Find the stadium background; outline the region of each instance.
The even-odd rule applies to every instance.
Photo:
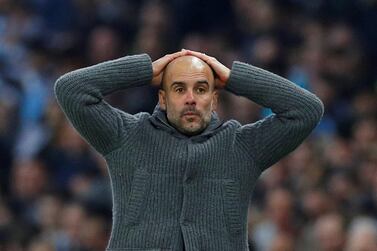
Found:
[[[154,60],[167,53],[186,48],[201,51],[214,56],[230,68],[233,60],[244,61],[284,76],[301,86],[317,94],[324,102],[326,111],[320,124],[304,144],[265,173],[258,182],[250,207],[249,240],[257,251],[322,250],[377,251],[377,97],[377,1],[371,0],[311,0],[240,0],[172,1],[143,0],[0,0],[0,251],[101,251],[105,249],[111,227],[111,195],[105,163],[77,134],[66,121],[54,98],[52,85],[60,75],[71,70],[129,54],[148,53]],[[222,92],[219,113],[222,119],[236,118],[243,123],[252,122],[271,113],[247,100]],[[110,103],[129,112],[152,111],[156,103],[156,89],[147,86],[117,93],[107,97]]]

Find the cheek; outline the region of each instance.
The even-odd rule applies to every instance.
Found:
[[[166,112],[170,114],[168,115],[172,115],[175,116],[180,113],[180,110],[182,110],[180,107],[179,103],[175,100],[173,101],[174,100],[169,100],[168,102],[167,100],[166,107]]]
[[[211,112],[213,104],[212,98],[210,97],[206,97],[208,98],[202,98],[204,99],[200,100],[199,104],[202,109],[207,112],[209,109],[209,112]]]

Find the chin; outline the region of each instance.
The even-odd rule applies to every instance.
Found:
[[[187,135],[193,136],[199,134],[203,131],[202,127],[198,125],[199,126],[191,127],[184,127],[183,130],[186,135]]]

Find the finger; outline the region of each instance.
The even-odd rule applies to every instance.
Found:
[[[210,59],[210,57],[204,53],[197,52],[195,51],[187,50],[189,54],[190,54],[199,58],[206,62],[208,62]]]
[[[226,78],[227,80],[227,74],[228,68],[221,64],[216,58],[206,55],[206,54],[194,51],[189,51],[189,54],[197,57],[201,59],[209,65],[216,73],[223,82]]]
[[[190,55],[192,55],[199,58],[208,64],[217,74],[221,76],[222,75],[221,72],[223,71],[222,64],[215,58],[207,55],[203,53],[193,51],[189,51]]]
[[[209,56],[204,53],[199,52],[195,51],[182,49],[182,51],[184,51],[189,55],[191,55],[199,58],[208,64],[215,72],[219,81],[219,86],[225,86],[225,84],[228,79],[230,74],[230,70],[216,59],[215,57]]]
[[[157,72],[155,73],[159,74],[166,66],[168,64],[175,59],[179,57],[187,54],[187,51],[181,51],[174,53],[165,55],[165,56],[155,61],[155,64],[157,68]]]
[[[170,61],[176,58],[187,54],[188,53],[187,50],[182,49],[181,51],[176,52],[172,54],[168,54],[168,57]]]

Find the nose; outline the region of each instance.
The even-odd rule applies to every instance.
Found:
[[[188,91],[186,94],[186,100],[185,104],[188,105],[195,105],[196,103],[194,95],[192,91]]]

